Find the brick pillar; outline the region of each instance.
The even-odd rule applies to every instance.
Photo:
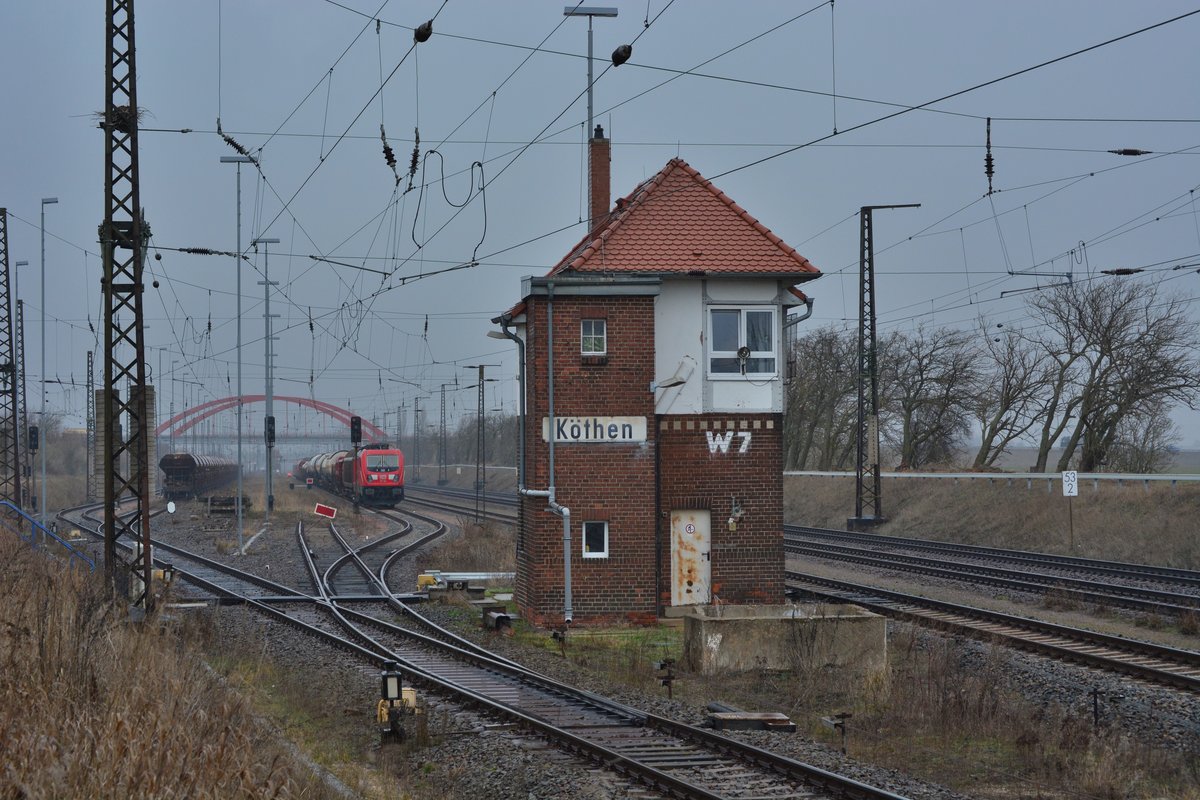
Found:
[[[589,207],[589,221],[593,226],[610,211],[610,162],[611,158],[610,141],[605,138],[602,126],[596,125],[593,137],[589,141],[589,184],[590,188]]]

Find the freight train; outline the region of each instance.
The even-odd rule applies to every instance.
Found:
[[[167,500],[188,499],[195,497],[211,489],[219,488],[237,478],[238,466],[236,462],[212,456],[196,455],[188,453],[172,453],[162,457],[158,465],[165,475],[163,483],[163,494]]]
[[[385,443],[369,443],[359,449],[356,456],[354,450],[344,450],[316,455],[298,462],[290,476],[290,485],[311,480],[315,485],[364,505],[390,507],[404,499],[404,457],[402,451]]]

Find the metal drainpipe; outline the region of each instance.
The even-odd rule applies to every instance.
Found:
[[[569,626],[573,621],[571,569],[571,544],[570,509],[557,503],[554,466],[555,450],[554,424],[555,420],[553,355],[554,338],[553,333],[553,281],[547,283],[547,328],[548,352],[547,369],[548,391],[548,416],[549,490],[518,489],[521,495],[548,498],[549,509],[563,518],[564,588],[564,623]]]
[[[812,315],[814,306],[814,298],[807,298],[803,301],[806,307],[806,312],[801,316],[788,318],[784,325],[785,329],[793,326],[798,323],[808,319]]]

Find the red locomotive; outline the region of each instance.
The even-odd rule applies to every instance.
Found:
[[[371,443],[359,448],[356,459],[354,450],[344,450],[316,455],[298,462],[292,474],[293,480],[306,481],[310,479],[318,486],[364,505],[391,507],[404,499],[404,457],[402,451],[385,443]]]

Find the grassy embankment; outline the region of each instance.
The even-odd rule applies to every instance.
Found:
[[[1196,536],[1200,497],[1200,483],[1151,483],[1148,488],[1139,483],[1120,485],[1102,481],[1096,491],[1086,482],[1069,505],[1054,474],[1049,491],[1045,480],[1034,480],[1030,489],[1024,480],[1009,481],[1000,475],[994,481],[902,478],[884,478],[882,491],[883,511],[889,522],[876,528],[877,533],[1028,550],[1194,569],[1200,569],[1200,539]],[[785,482],[785,520],[790,523],[844,529],[848,517],[854,516],[854,478],[786,477]],[[1074,550],[1070,549],[1073,516]]]
[[[206,633],[189,622],[130,623],[123,605],[113,603],[101,576],[63,568],[6,531],[0,537],[0,649],[4,662],[0,675],[0,737],[5,763],[0,775],[0,797],[283,798],[326,798],[324,786],[282,747],[241,698],[198,658],[196,646]]]

